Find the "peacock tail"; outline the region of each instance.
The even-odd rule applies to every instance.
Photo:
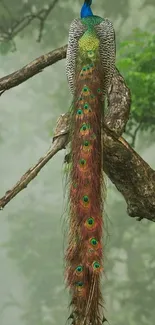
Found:
[[[100,282],[103,269],[103,246],[102,242],[103,230],[103,213],[105,196],[103,175],[102,171],[103,163],[103,151],[101,139],[101,126],[103,122],[104,112],[104,101],[112,71],[114,64],[111,66],[111,70],[107,67],[101,58],[101,53],[106,49],[107,43],[101,51],[101,46],[100,29],[94,28],[100,25],[104,20],[97,16],[84,18],[80,20],[75,20],[71,26],[70,31],[69,43],[67,57],[67,74],[70,87],[73,94],[73,99],[71,111],[70,134],[70,151],[71,167],[69,173],[69,225],[68,246],[65,257],[66,261],[66,279],[71,295],[71,305],[74,322],[75,325],[88,324],[98,325],[102,324],[103,316],[103,301]]]

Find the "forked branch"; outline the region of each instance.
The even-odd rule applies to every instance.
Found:
[[[155,171],[151,169],[149,165],[134,151],[122,137],[118,138],[114,132],[105,127],[103,131],[104,151],[104,170],[108,176],[125,198],[127,205],[128,214],[132,217],[136,217],[140,220],[144,218],[155,222]],[[31,180],[35,178],[39,172],[43,167],[59,150],[64,149],[68,142],[69,122],[69,114],[65,114],[59,118],[58,125],[55,135],[53,144],[50,149],[44,157],[40,159],[38,163],[24,174],[18,183],[0,199],[0,207],[1,209],[22,190],[27,187]]]
[[[5,26],[5,21],[2,21],[0,25],[0,41],[8,41],[13,40],[16,35],[17,35],[27,27],[33,20],[37,20],[39,23],[39,33],[37,41],[39,42],[41,41],[44,28],[46,20],[48,16],[54,8],[56,4],[57,4],[59,0],[53,0],[50,4],[45,6],[41,9],[37,11],[37,9],[33,6],[31,6],[31,10],[18,19],[15,19],[5,1],[6,0],[0,0],[0,2],[4,9],[6,11],[10,18],[9,26]],[[35,10],[32,9],[35,8]]]
[[[155,172],[129,145],[121,136],[124,130],[129,117],[131,99],[130,92],[118,70],[116,68],[108,94],[108,112],[105,118],[103,127],[104,157],[104,170],[116,187],[122,194],[126,201],[128,214],[132,217],[137,217],[139,221],[144,218],[155,222]],[[38,173],[43,167],[57,152],[65,147],[68,143],[69,123],[69,115],[68,113],[61,116],[58,121],[53,141],[53,144],[50,149],[44,157],[40,159],[38,163],[27,171],[22,177],[19,182],[0,199],[0,208],[3,209],[9,201],[13,198],[30,183],[30,181],[36,177]],[[67,46],[65,46],[43,55],[21,69],[7,76],[0,79],[0,90],[2,92],[16,86],[32,77],[43,70],[46,67],[66,57],[66,50]]]

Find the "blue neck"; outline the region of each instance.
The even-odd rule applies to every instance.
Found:
[[[91,6],[86,3],[84,3],[81,9],[81,18],[84,18],[89,16],[93,16],[93,13],[90,7]]]

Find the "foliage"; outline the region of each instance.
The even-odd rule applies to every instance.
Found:
[[[146,131],[155,131],[155,60],[154,56],[155,50],[155,35],[150,33],[139,30],[135,30],[131,35],[129,39],[121,43],[118,55],[118,67],[123,74],[128,85],[131,90],[132,98],[131,116],[127,126],[126,133],[133,136],[134,132],[137,132],[137,130]]]

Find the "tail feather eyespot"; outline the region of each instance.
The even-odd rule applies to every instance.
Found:
[[[82,265],[78,265],[76,268],[76,273],[79,274],[83,271],[83,266]]]
[[[88,87],[85,85],[82,90],[82,92],[83,96],[87,96],[90,95],[90,91],[89,87]]]
[[[96,273],[100,273],[103,269],[101,265],[98,261],[94,261],[92,264],[92,270]]]
[[[77,296],[84,297],[86,293],[86,289],[83,282],[81,281],[77,281],[79,282],[75,282],[75,286],[74,286]]]
[[[89,135],[90,131],[90,125],[85,123],[81,126],[80,130],[80,134],[83,135]]]
[[[99,240],[98,240],[94,237],[90,238],[89,240],[90,248],[91,246],[94,250],[98,251],[97,250],[101,249],[101,244]]]
[[[83,113],[84,112],[80,109],[78,109],[77,112],[78,115],[82,115]]]
[[[96,227],[96,223],[93,217],[91,217],[87,219],[84,224],[87,229],[91,231],[95,229]]]
[[[82,147],[81,145],[81,150],[88,154],[90,153],[93,147],[92,146],[91,142],[88,140],[84,140],[83,143]]]
[[[78,167],[80,172],[82,172],[86,173],[87,172],[89,167],[87,163],[87,160],[83,158],[82,157],[79,161]],[[81,176],[82,178],[82,175]]]
[[[90,207],[90,199],[88,195],[84,195],[81,199],[80,202],[81,206],[86,209],[89,209]]]

